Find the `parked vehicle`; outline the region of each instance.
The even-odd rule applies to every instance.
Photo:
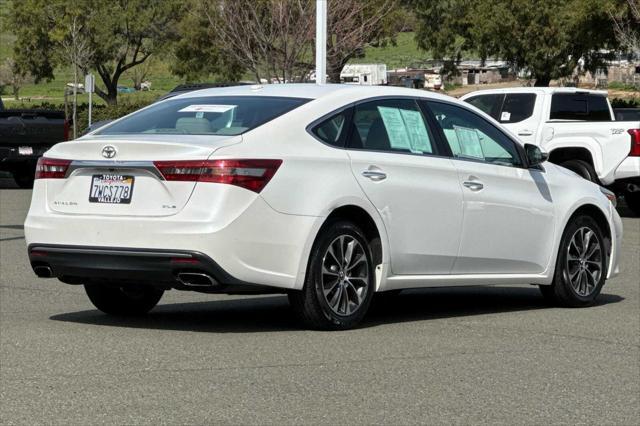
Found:
[[[24,227],[31,267],[39,277],[55,277],[67,284],[83,284],[93,305],[108,314],[141,314],[153,308],[166,290],[175,289],[212,293],[287,292],[294,309],[308,326],[341,330],[357,325],[366,313],[374,293],[418,287],[504,284],[537,284],[546,298],[567,307],[593,304],[607,278],[617,275],[622,227],[611,192],[545,160],[545,156],[535,144],[524,145],[489,116],[456,99],[424,91],[390,87],[298,84],[218,88],[186,93],[155,104],[112,123],[74,142],[55,145],[40,162],[31,205]]]
[[[372,86],[373,85],[387,85],[387,69],[386,64],[348,64],[343,69],[340,75],[341,82],[346,84]]]
[[[615,108],[614,110],[615,120],[618,121],[640,121],[640,108]]]
[[[640,120],[616,121],[605,91],[591,91],[573,88],[510,88],[504,89],[475,91],[460,98],[489,114],[507,128],[517,134],[523,142],[538,145],[549,153],[549,161],[567,168],[589,180],[609,187],[615,192],[624,196],[630,208],[640,215]]]
[[[37,159],[55,143],[68,140],[69,132],[69,127],[63,111],[27,109],[5,109],[0,98],[0,170],[10,172],[18,185],[23,188],[31,188],[33,184]]]

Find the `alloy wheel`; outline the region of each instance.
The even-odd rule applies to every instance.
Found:
[[[595,232],[590,227],[580,227],[573,235],[567,248],[566,265],[565,265],[567,277],[573,289],[579,296],[586,297],[590,295],[596,290],[602,274],[602,261],[603,257],[600,240]]]
[[[322,262],[322,293],[330,309],[336,314],[342,316],[351,315],[359,309],[367,295],[369,280],[369,262],[364,248],[352,235],[341,235],[333,240],[325,252]]]

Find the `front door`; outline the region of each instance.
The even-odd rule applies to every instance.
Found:
[[[470,110],[445,102],[429,102],[429,107],[435,117],[443,137],[450,146],[459,177],[464,199],[464,217],[459,254],[451,273],[456,274],[541,274],[546,268],[551,255],[554,232],[554,210],[550,192],[542,170],[525,168],[521,153],[515,142],[486,120]]]

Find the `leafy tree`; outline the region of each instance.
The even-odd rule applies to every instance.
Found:
[[[117,86],[120,78],[124,72],[143,63],[153,54],[158,52],[170,41],[177,38],[176,26],[182,9],[181,3],[177,0],[154,1],[150,0],[115,0],[111,1],[93,0],[24,0],[14,3],[10,14],[11,28],[17,37],[14,47],[14,57],[19,68],[30,72],[37,80],[53,78],[53,70],[57,65],[66,65],[58,41],[68,28],[60,17],[69,16],[81,16],[82,38],[88,41],[87,49],[93,53],[87,67],[96,70],[102,81],[103,88],[97,85],[96,93],[108,103],[113,104],[117,103]]]
[[[475,51],[484,60],[491,56],[499,57],[511,63],[518,69],[526,69],[536,81],[536,86],[548,86],[551,80],[571,75],[581,60],[585,70],[595,71],[607,57],[600,50],[618,46],[607,12],[612,4],[621,0],[474,0],[448,0],[435,2],[430,0],[408,0],[415,11],[419,23],[416,39],[420,47],[433,53],[435,58],[456,62],[460,60],[464,51]]]

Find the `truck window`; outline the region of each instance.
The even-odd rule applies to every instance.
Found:
[[[606,97],[598,95],[561,93],[553,95],[552,99],[550,117],[551,120],[567,120],[590,121],[610,121],[611,118]]]
[[[534,110],[536,98],[536,94],[532,93],[522,93],[518,94],[507,94],[504,101],[499,118],[500,123],[516,123],[524,120],[532,116]]]
[[[502,106],[504,95],[502,94],[488,94],[486,95],[480,95],[471,97],[465,100],[469,103],[492,117],[498,121],[500,117],[500,110]]]
[[[605,96],[591,95],[589,97],[589,121],[611,121],[611,114],[609,109],[609,105]]]

